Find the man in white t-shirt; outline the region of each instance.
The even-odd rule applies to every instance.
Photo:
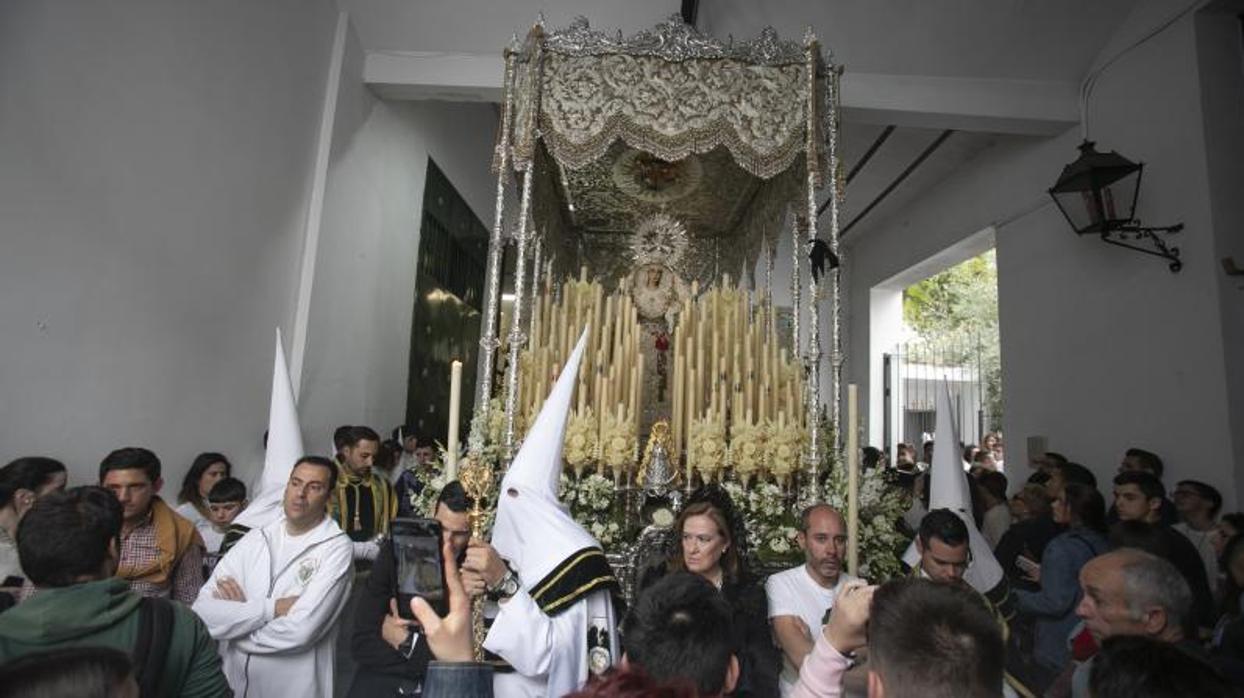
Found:
[[[783,654],[783,666],[780,682],[782,696],[790,695],[798,679],[799,670],[814,644],[813,638],[820,632],[837,595],[844,584],[854,578],[842,570],[847,550],[847,527],[842,515],[827,504],[819,503],[808,507],[802,512],[798,543],[805,553],[805,563],[795,568],[770,576],[766,582],[770,621],[778,644]]]

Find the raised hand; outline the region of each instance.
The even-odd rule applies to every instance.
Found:
[[[299,598],[299,596],[290,596],[277,599],[274,605],[274,616],[279,618],[287,615],[294,604]]]
[[[847,583],[837,596],[824,631],[825,637],[839,653],[848,654],[865,646],[867,642],[866,629],[870,614],[873,594],[877,588],[859,580],[855,580]]]
[[[217,599],[239,602],[246,602],[246,596],[241,586],[232,577],[223,577],[217,580],[216,588],[213,592],[213,597]]]
[[[433,654],[438,660],[452,662],[468,662],[473,660],[471,603],[462,582],[450,542],[443,544],[443,554],[448,601],[448,614],[441,618],[424,599],[416,597],[411,600],[411,609],[422,628],[424,636]]]
[[[476,539],[472,539],[468,546],[462,568],[477,574],[482,578],[488,588],[493,588],[500,582],[507,572],[507,568],[501,557],[489,543]]]

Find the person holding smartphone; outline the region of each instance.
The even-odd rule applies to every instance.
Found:
[[[412,613],[399,607],[397,588],[398,565],[392,545],[383,545],[370,574],[364,583],[353,620],[351,643],[352,656],[357,666],[348,696],[357,697],[418,695],[433,654],[417,623],[409,619]],[[464,555],[470,536],[468,511],[470,502],[461,484],[451,480],[440,492],[433,516],[440,525],[442,540],[456,561]]]

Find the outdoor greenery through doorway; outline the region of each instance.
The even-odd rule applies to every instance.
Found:
[[[915,351],[938,357],[937,361],[960,365],[980,365],[984,386],[985,426],[986,431],[1000,431],[1002,426],[1002,394],[997,285],[996,250],[991,250],[906,288],[903,295],[903,317],[905,328],[912,340],[909,344]],[[921,360],[913,355],[912,360]]]

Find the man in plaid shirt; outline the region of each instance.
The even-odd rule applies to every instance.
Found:
[[[173,511],[157,494],[162,486],[161,463],[154,453],[144,448],[121,448],[110,453],[100,465],[100,484],[114,494],[125,510],[121,539],[120,563],[116,575],[126,580],[133,591],[145,596],[170,598],[188,605],[193,603],[203,582],[203,558],[205,551],[203,540],[193,524]]]

